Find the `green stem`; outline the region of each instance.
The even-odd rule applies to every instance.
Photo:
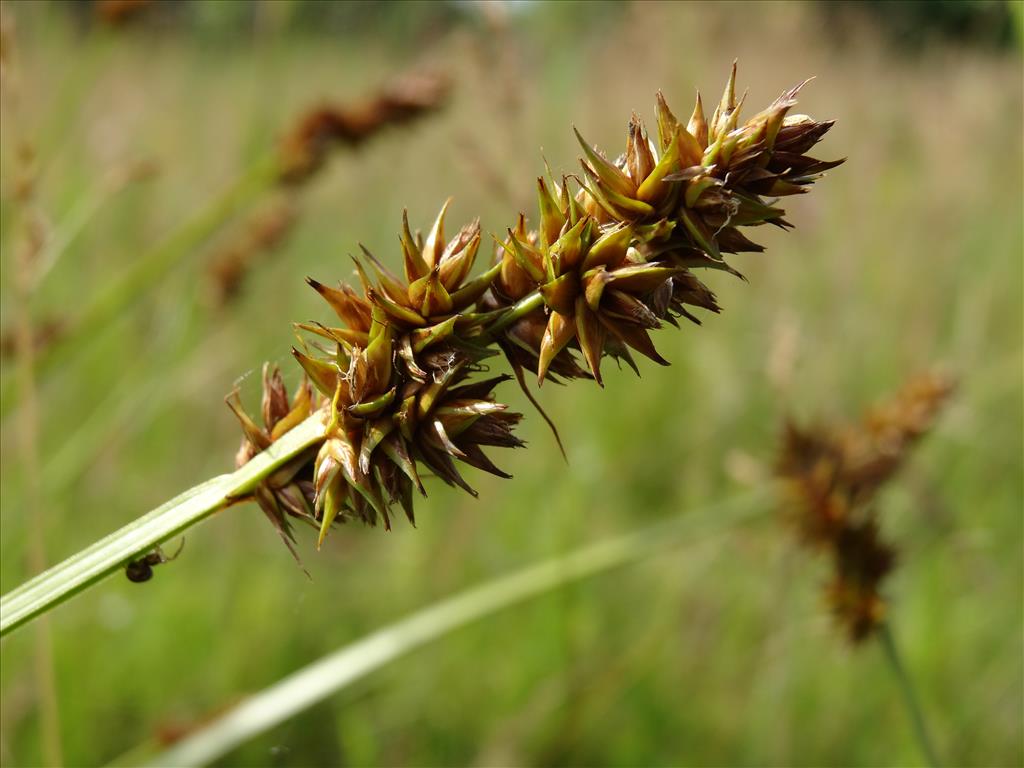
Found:
[[[46,612],[124,566],[128,562],[152,550],[155,546],[180,533],[253,490],[259,482],[323,437],[322,415],[315,414],[289,432],[234,473],[214,478],[189,490],[34,578],[0,598],[0,636]]]
[[[543,304],[543,298],[537,290],[523,298],[510,308],[506,310],[492,323],[485,330],[485,335],[491,336],[532,312]]]
[[[886,621],[880,627],[878,636],[885,652],[886,658],[900,687],[907,708],[912,720],[917,741],[927,764],[935,768],[941,765],[922,710],[916,690],[900,656],[890,625]]]
[[[515,572],[450,597],[383,628],[316,661],[257,694],[152,759],[147,765],[165,767],[207,765],[259,734],[292,717],[401,656],[466,625],[515,604],[592,575],[647,558],[677,544],[684,534],[695,534],[704,529],[720,529],[764,513],[771,488],[761,488],[626,535],[593,544]],[[142,750],[133,750],[126,759],[137,759]]]

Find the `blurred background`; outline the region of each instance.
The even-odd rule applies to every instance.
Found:
[[[888,586],[894,626],[948,765],[1009,766],[1024,763],[1024,610],[1022,390],[1022,82],[1021,3],[486,3],[154,2],[3,2],[4,113],[0,144],[3,370],[1,591],[8,592],[37,570],[29,553],[40,538],[51,565],[201,480],[232,469],[239,431],[222,398],[236,385],[255,408],[262,361],[276,362],[294,384],[291,322],[328,317],[303,278],[348,279],[359,242],[396,267],[401,208],[424,230],[450,194],[452,229],[480,215],[484,232],[503,232],[521,209],[534,216],[534,181],[546,158],[556,173],[578,169],[571,124],[613,155],[622,150],[631,109],[653,124],[654,93],[661,88],[677,115],[688,116],[697,87],[713,105],[735,57],[750,115],[811,74],[798,111],[838,121],[814,155],[850,158],[806,196],[785,200],[795,232],[757,232],[768,251],[732,259],[749,283],[718,272],[708,278],[725,312],[656,339],[672,367],[607,372],[605,385],[545,386],[539,399],[561,428],[570,465],[514,384],[499,394],[524,414],[525,449],[498,456],[511,482],[473,473],[479,500],[435,482],[417,509],[418,528],[340,528],[318,554],[304,529],[298,544],[310,581],[254,505],[230,509],[189,532],[183,555],[141,586],[115,576],[51,614],[63,752],[68,765],[103,765],[143,741],[167,741],[320,656],[437,599],[536,561],[728,498],[768,479],[783,416],[852,418],[915,372],[939,363],[960,377],[960,390],[934,432],[881,502],[884,531],[899,546],[900,566]],[[626,569],[583,581],[444,637],[235,751],[223,765],[915,765],[920,759],[893,681],[876,644],[852,649],[831,621],[821,595],[828,565],[807,555],[771,509],[758,523],[699,537]],[[285,190],[248,181],[312,106],[337,103],[372,113],[376,97],[411,86],[429,112],[359,138]],[[14,767],[41,764],[31,628],[2,641],[0,762]],[[18,334],[30,332],[35,363],[37,469],[27,471],[16,428],[27,402],[18,389]],[[99,302],[107,313],[76,337],[74,322]],[[143,275],[112,299],[111,287],[127,274]]]

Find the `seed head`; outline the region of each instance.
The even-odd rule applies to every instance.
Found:
[[[494,262],[481,275],[471,276],[482,241],[476,220],[447,237],[445,203],[426,237],[412,232],[404,215],[400,234],[401,276],[365,248],[356,265],[359,287],[308,282],[331,305],[339,324],[300,323],[310,337],[292,351],[318,395],[302,401],[323,414],[324,438],[267,489],[273,503],[294,515],[281,497],[285,488],[300,490],[303,517],[319,526],[321,543],[332,523],[352,519],[388,527],[396,503],[412,521],[414,490],[423,493],[423,469],[476,495],[461,474],[460,462],[506,478],[482,449],[523,445],[512,432],[521,417],[494,400],[493,389],[508,376],[485,376],[485,360],[501,351],[526,394],[524,370],[535,370],[539,381],[590,378],[602,383],[601,363],[606,354],[636,369],[633,352],[665,365],[649,333],[682,317],[698,323],[693,308],[719,312],[715,297],[693,271],[701,267],[737,273],[721,254],[762,249],[740,232],[744,227],[767,223],[789,227],[771,198],[806,190],[831,164],[804,155],[832,125],[789,114],[798,88],[786,92],[764,112],[740,124],[742,101],[735,98],[735,66],[721,101],[707,120],[700,97],[687,124],[681,124],[658,93],[656,134],[651,135],[636,114],[629,120],[625,154],[612,162],[577,134],[583,149],[582,177],[540,178],[537,182],[539,217],[533,230],[523,213],[498,241]],[[330,108],[309,114],[282,145],[283,180],[302,180],[318,168],[330,143],[364,138],[366,126],[379,123],[373,108],[353,119]],[[834,477],[847,469],[793,427],[792,465],[820,467],[814,480],[794,483],[812,506],[833,495]],[[244,459],[265,448],[276,435],[272,414],[282,421],[296,411],[270,377],[263,429],[239,415],[247,436]],[[832,527],[841,526],[849,500],[840,493],[830,515],[837,519],[809,538],[830,540]],[[413,93],[414,106],[396,110],[410,117],[437,100]]]
[[[361,103],[353,105],[324,104],[303,114],[281,141],[279,147],[280,177],[282,182],[292,184],[305,182],[324,166],[332,148],[337,145],[356,146],[370,138],[389,125],[404,125],[438,108],[446,97],[449,85],[445,78],[432,73],[413,73],[400,78]]]
[[[883,619],[885,603],[881,593],[883,581],[895,565],[896,551],[880,537],[875,500],[878,492],[904,464],[912,446],[928,431],[954,387],[950,377],[933,372],[911,378],[894,398],[871,409],[861,423],[843,426],[820,425],[805,428],[787,421],[775,470],[782,483],[785,510],[806,546],[830,553],[835,571],[826,593],[835,615],[853,642],[859,642],[871,635]]]
[[[575,132],[584,153],[578,191],[572,193],[569,180],[538,179],[539,218],[537,231],[528,231],[522,214],[501,245],[501,270],[495,281],[490,307],[508,306],[538,288],[546,304],[542,317],[525,318],[507,332],[513,365],[534,363],[540,382],[552,371],[571,378],[581,374],[568,350],[579,349],[593,377],[601,384],[600,361],[606,353],[636,368],[631,353],[637,352],[661,364],[668,364],[654,349],[649,332],[681,316],[700,324],[690,308],[720,311],[714,295],[693,273],[693,268],[712,268],[739,274],[725,262],[722,253],[763,250],[743,234],[740,228],[769,222],[787,228],[782,211],[765,198],[806,191],[822,172],[842,162],[819,162],[803,155],[832,125],[801,116],[786,117],[801,86],[788,90],[766,110],[740,125],[739,120],[743,99],[735,101],[735,65],[722,98],[710,122],[705,119],[700,95],[687,125],[677,120],[660,92],[657,96],[657,136],[651,137],[637,114],[629,120],[625,153],[613,162]],[[543,321],[543,334],[535,333]]]

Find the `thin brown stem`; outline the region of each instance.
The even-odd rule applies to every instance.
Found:
[[[43,224],[33,202],[32,181],[26,177],[19,200],[23,208],[24,239],[16,249],[14,266],[16,295],[15,320],[16,329],[15,343],[17,378],[23,406],[19,414],[17,436],[25,503],[21,507],[30,511],[32,518],[28,523],[28,565],[31,572],[39,572],[46,568],[44,501],[44,492],[39,471],[40,463],[38,444],[38,404],[35,376],[35,338],[30,305],[31,289],[36,261],[45,238]],[[40,716],[41,752],[46,765],[57,766],[63,764],[53,660],[52,637],[48,620],[44,617],[37,625],[33,657],[33,671]],[[26,159],[31,155],[25,147],[21,153]]]

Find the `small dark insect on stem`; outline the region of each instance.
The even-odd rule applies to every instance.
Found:
[[[158,545],[153,551],[138,559],[131,561],[126,565],[125,572],[128,580],[137,583],[149,581],[153,575],[153,567],[175,560],[183,550],[185,542],[183,538],[174,556],[167,557]]]

